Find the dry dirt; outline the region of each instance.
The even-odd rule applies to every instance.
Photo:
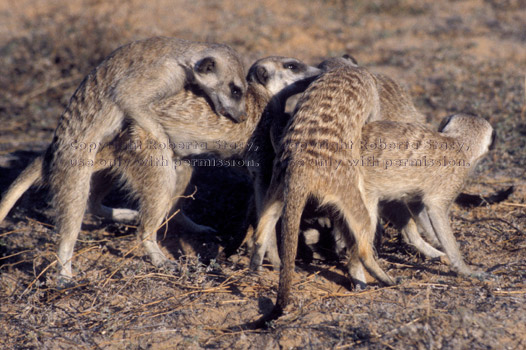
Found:
[[[248,271],[247,251],[240,249],[228,259],[212,259],[220,248],[231,247],[243,231],[244,210],[251,186],[244,175],[224,169],[210,169],[196,173],[197,194],[187,201],[187,213],[198,222],[214,227],[219,232],[213,241],[199,236],[187,239],[202,248],[200,258],[179,255],[173,232],[167,232],[162,246],[177,262],[177,272],[152,268],[135,239],[135,228],[87,216],[77,247],[74,265],[77,284],[69,289],[55,289],[53,264],[57,240],[45,188],[29,190],[0,226],[0,349],[197,349],[201,348],[260,349],[290,348],[329,349],[526,349],[526,0],[449,1],[412,0],[368,1],[324,0],[259,1],[153,0],[102,1],[98,0],[0,0],[0,191],[4,191],[30,160],[46,148],[61,113],[80,80],[107,54],[125,42],[155,35],[167,35],[193,40],[227,42],[245,56],[247,65],[261,57],[275,54],[293,56],[314,64],[326,57],[348,53],[375,72],[385,73],[405,84],[432,126],[449,114],[460,111],[478,114],[490,121],[498,132],[498,143],[478,168],[466,192],[486,194],[514,185],[516,190],[505,202],[469,209],[453,206],[451,216],[453,228],[467,262],[496,276],[486,281],[456,277],[445,265],[425,259],[399,241],[398,234],[390,228],[379,251],[380,263],[392,276],[403,277],[401,284],[387,289],[373,283],[366,291],[355,292],[344,275],[342,262],[319,261],[300,263],[294,290],[293,309],[264,331],[245,331],[237,327],[258,318],[273,305],[278,281],[277,274],[269,269],[257,274]],[[116,191],[110,196],[109,205],[124,205],[122,192]]]

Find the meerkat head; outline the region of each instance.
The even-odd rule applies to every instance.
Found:
[[[447,135],[464,139],[470,144],[465,145],[470,147],[470,152],[475,159],[479,159],[494,147],[496,136],[495,131],[488,121],[481,117],[464,113],[460,113],[449,116],[443,119],[439,126],[438,131]]]
[[[325,60],[321,62],[318,66],[318,68],[325,72],[339,67],[348,65],[353,67],[357,67],[358,65],[357,61],[356,60],[353,56],[346,54],[340,57],[332,57]]]
[[[191,62],[192,72],[191,82],[198,86],[210,99],[216,113],[229,118],[236,122],[240,122],[246,119],[245,103],[245,96],[247,88],[244,66],[241,60],[236,52],[228,46],[217,44],[210,47],[200,52],[194,56],[193,62]]]
[[[292,87],[293,83],[310,82],[321,73],[320,69],[308,65],[294,58],[279,57],[273,56],[258,60],[253,64],[249,70],[247,77],[248,82],[256,83],[262,85],[268,90],[271,95],[276,95],[286,88]],[[304,90],[307,85],[299,88]]]

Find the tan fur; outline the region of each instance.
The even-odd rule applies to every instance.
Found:
[[[361,138],[361,130],[366,121],[377,119],[379,112],[379,99],[373,76],[364,68],[345,66],[328,71],[310,85],[300,100],[296,111],[287,127],[282,139],[274,166],[271,182],[257,229],[256,237],[264,231],[271,235],[278,219],[282,215],[282,240],[280,282],[277,301],[274,313],[280,313],[288,302],[293,273],[298,239],[300,218],[308,198],[312,197],[321,205],[334,207],[345,224],[355,236],[346,235],[347,243],[356,242],[358,249],[353,261],[348,262],[351,276],[356,283],[365,283],[363,275],[357,274],[360,261],[377,278],[387,284],[395,283],[379,266],[374,257],[372,245],[375,230],[365,204],[366,200],[363,194],[364,186],[361,168],[347,165],[348,159],[360,159],[359,146]]]
[[[373,74],[380,98],[380,120],[409,123],[425,124],[426,120],[425,116],[417,110],[408,91],[401,85],[388,76],[381,74]],[[405,242],[413,246],[420,252],[426,256],[433,258],[443,256],[443,253],[434,248],[421,238],[416,225],[412,218],[408,218],[410,222],[402,228],[402,236]],[[358,66],[356,60],[348,55],[340,57],[334,57],[326,60],[319,64],[319,68],[326,70],[334,69],[343,65],[351,65]],[[389,211],[404,211],[406,208],[400,208],[392,205],[382,207],[382,212],[386,215],[394,215]],[[333,232],[341,250],[344,246],[345,241],[341,239],[341,233],[335,228]],[[429,240],[434,243],[438,243],[435,238],[426,234],[428,231],[422,227],[423,232]],[[429,220],[423,220],[420,222],[429,228]],[[426,219],[425,209],[420,216]],[[276,255],[269,252],[271,256]]]
[[[493,128],[482,118],[461,114],[444,119],[442,123],[443,133],[436,132],[421,124],[411,124],[391,122],[375,122],[363,127],[361,159],[365,165],[363,170],[368,209],[372,216],[378,216],[378,208],[385,216],[387,211],[395,211],[395,226],[401,230],[404,240],[426,256],[433,258],[444,258],[452,265],[452,269],[461,275],[483,277],[486,273],[472,270],[463,260],[448,222],[448,213],[450,205],[456,198],[478,162],[487,152],[491,143]],[[419,226],[428,240],[445,251],[439,251],[423,240],[418,231]],[[444,162],[444,158],[462,163],[462,165],[437,165],[436,160]],[[411,164],[413,162],[427,162],[427,166]],[[389,150],[389,144],[398,146]],[[383,205],[378,206],[383,201]]]
[[[230,119],[218,116],[209,104],[209,97],[193,89],[185,89],[176,94],[152,102],[149,107],[152,116],[165,137],[154,135],[133,119],[126,122],[113,138],[91,154],[93,166],[80,180],[71,181],[63,177],[62,187],[58,182],[51,188],[65,196],[70,196],[80,188],[88,188],[91,178],[91,189],[90,210],[97,214],[119,220],[133,220],[138,216],[140,224],[138,233],[155,266],[165,262],[166,258],[157,245],[155,232],[178,195],[182,194],[191,176],[192,168],[182,157],[192,154],[213,153],[226,157],[242,152],[250,135],[257,126],[261,115],[272,98],[289,85],[310,76],[318,74],[318,70],[291,58],[271,57],[256,62],[253,67],[254,71],[247,77],[251,80],[246,97],[248,119],[241,123],[235,123]],[[126,209],[114,209],[103,206],[101,202],[106,192],[103,188],[116,178],[123,182],[139,202],[139,213]],[[29,167],[20,183],[11,186],[3,197],[0,207],[5,214],[22,193],[21,188],[27,189],[36,178],[30,174],[47,162],[40,156]],[[84,202],[75,204],[69,208],[58,207],[58,214],[68,225],[72,219],[65,218],[61,213],[67,213],[80,223],[83,215],[87,194],[83,198]],[[71,253],[77,235],[62,234],[58,257],[63,261]],[[176,215],[177,220],[184,228],[192,231],[210,229],[194,223],[183,215]],[[61,271],[61,275],[69,277],[71,273],[71,262],[68,258]],[[259,80],[264,79],[269,86],[262,84]],[[97,172],[92,178],[91,171]]]
[[[386,120],[399,122],[416,123],[425,123],[425,116],[417,110],[407,89],[388,76],[381,74],[373,74],[380,99],[380,120]],[[353,66],[358,67],[358,64],[352,56],[345,55],[341,57],[333,57],[325,60],[318,65],[319,68],[326,71],[344,66]]]

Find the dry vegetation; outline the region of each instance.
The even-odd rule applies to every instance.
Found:
[[[3,0],[0,6],[0,191],[4,191],[32,157],[44,149],[70,96],[84,75],[112,50],[127,41],[161,34],[194,40],[226,42],[246,56],[247,65],[257,58],[275,54],[293,56],[314,64],[326,56],[350,53],[375,72],[386,73],[407,85],[418,106],[435,126],[444,115],[459,111],[473,112],[487,118],[498,131],[499,144],[482,163],[466,191],[487,194],[514,184],[516,190],[506,202],[469,209],[453,206],[452,224],[466,261],[497,276],[494,280],[480,281],[455,277],[444,265],[426,260],[400,242],[397,233],[389,229],[380,253],[381,263],[392,275],[405,277],[400,285],[386,289],[373,284],[364,292],[354,292],[345,278],[341,263],[318,261],[301,264],[294,289],[294,310],[264,331],[244,331],[235,327],[254,320],[271,307],[277,286],[277,273],[268,270],[259,274],[249,273],[247,254],[242,248],[227,260],[212,259],[219,248],[233,245],[241,231],[250,184],[245,176],[222,168],[198,172],[194,199],[186,199],[188,212],[196,221],[218,229],[216,240],[188,236],[183,244],[202,247],[200,258],[179,255],[174,232],[167,232],[162,245],[177,262],[178,272],[153,269],[135,240],[135,228],[88,216],[76,249],[75,263],[78,285],[58,291],[53,284],[56,238],[52,225],[52,210],[46,205],[46,189],[29,191],[0,227],[0,347],[4,349],[147,349],[198,348],[265,349],[281,348],[338,349],[526,349],[526,2],[522,0],[473,0],[455,1],[387,0],[383,1],[309,0],[240,2],[231,0],[131,0],[116,2],[93,0]],[[110,205],[123,205],[122,194],[117,191],[110,197]]]

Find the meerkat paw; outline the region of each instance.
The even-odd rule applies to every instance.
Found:
[[[467,265],[462,265],[460,268],[456,268],[458,274],[467,277],[471,278],[475,278],[481,281],[487,280],[493,278],[492,274],[478,269],[471,268],[471,267]]]
[[[354,291],[358,292],[366,290],[368,286],[366,282],[362,280],[359,279],[351,278],[352,283],[354,286]]]
[[[273,254],[270,252],[268,252],[267,255],[268,260],[269,260],[272,265],[274,270],[279,271],[281,265],[281,261],[278,254]]]
[[[145,247],[152,264],[157,267],[161,267],[170,261],[162,252],[159,248],[156,243],[149,242],[145,242]]]
[[[59,275],[56,280],[56,287],[58,290],[62,290],[74,287],[76,284],[75,280],[70,276],[60,275]]]
[[[496,278],[496,276],[490,273],[480,270],[473,270],[469,275],[469,277],[475,278],[481,281],[495,280]]]
[[[351,280],[354,286],[355,291],[361,291],[366,289],[367,287],[365,272],[362,265],[360,264],[353,263],[348,265],[348,271],[351,277]]]
[[[114,208],[108,207],[104,205],[98,205],[100,206],[95,206],[90,209],[91,213],[97,216],[102,217],[106,219],[121,223],[132,223],[137,222],[138,215],[138,211],[132,209],[120,208]]]
[[[249,266],[251,271],[263,271],[262,264],[264,257],[264,252],[263,254],[257,249],[257,245],[256,243],[256,248],[253,253],[251,259]]]
[[[331,221],[329,217],[319,217],[317,220],[320,227],[324,228],[329,229],[333,226],[332,225]]]

